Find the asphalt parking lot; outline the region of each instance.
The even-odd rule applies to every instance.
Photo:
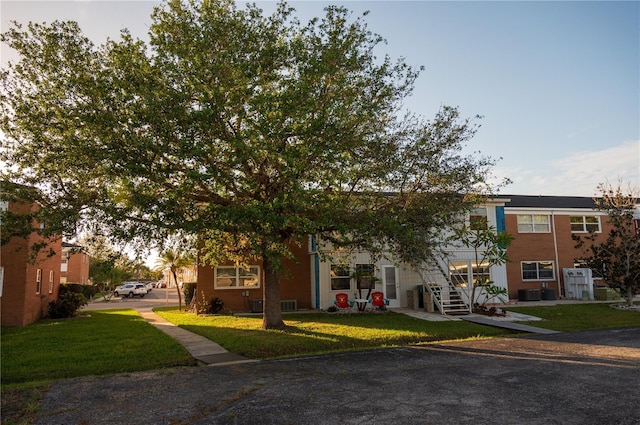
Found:
[[[39,405],[42,415],[38,424],[341,424],[520,424],[640,425],[640,328],[633,328],[460,342],[231,365],[173,369],[116,375],[108,377],[71,379],[54,383]]]

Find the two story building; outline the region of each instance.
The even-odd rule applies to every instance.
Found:
[[[31,247],[44,241],[36,232],[32,232],[26,237],[13,237],[3,242],[0,251],[0,299],[1,311],[0,322],[2,326],[25,326],[47,316],[49,302],[56,300],[59,292],[62,243],[60,239],[48,242],[47,249],[40,251],[36,257],[32,259]],[[0,206],[2,210],[18,214],[27,214],[40,207],[31,201],[1,201]]]
[[[571,290],[571,276],[595,278],[595,284],[606,284],[598,279],[598,270],[572,271],[585,266],[578,260],[586,254],[582,249],[576,248],[576,242],[572,237],[576,235],[585,236],[591,232],[595,233],[599,240],[604,240],[611,229],[606,212],[597,210],[593,198],[584,197],[508,195],[505,210],[506,231],[515,238],[508,250],[509,262],[506,267],[510,299],[519,299],[520,291],[550,289],[556,297],[580,298],[584,295]],[[591,284],[583,283],[589,298],[593,298]]]

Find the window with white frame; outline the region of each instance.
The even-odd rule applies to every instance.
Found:
[[[260,268],[257,266],[239,267],[231,266],[220,266],[215,268],[215,274],[214,283],[215,289],[235,289],[260,288]]]
[[[486,207],[479,207],[481,208],[476,208],[470,212],[469,219],[469,225],[471,230],[480,230],[488,228],[488,213]]]
[[[601,232],[599,216],[570,216],[571,232],[576,233],[597,233]]]
[[[554,269],[552,261],[521,261],[522,280],[554,280]]]
[[[331,286],[331,290],[350,290],[351,280],[349,267],[347,265],[337,264],[332,264],[330,271]]]
[[[54,281],[54,272],[52,269],[49,273],[49,292],[50,294],[53,293]]]
[[[548,215],[541,215],[527,214],[525,215],[517,215],[517,224],[519,233],[550,233],[550,223]]]
[[[42,269],[37,269],[36,274],[36,294],[40,294],[41,290],[42,282]]]
[[[452,261],[449,265],[451,281],[457,286],[462,287],[466,287],[469,282],[469,270],[471,270],[471,280],[474,285],[490,281],[490,270],[488,262],[478,263],[474,261]]]

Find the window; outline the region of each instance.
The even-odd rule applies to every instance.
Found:
[[[534,261],[526,262],[526,261],[521,263],[522,276],[522,280],[554,280],[554,276],[553,261]]]
[[[601,232],[599,217],[597,216],[570,216],[571,230],[573,232],[584,232],[582,233],[591,232]]]
[[[41,290],[42,280],[42,269],[37,269],[36,278],[36,294],[40,294]]]
[[[235,289],[258,288],[260,287],[260,270],[258,266],[239,267],[229,266],[223,266],[215,268],[215,289]]]
[[[518,233],[535,233],[539,232],[544,233],[550,233],[549,215],[518,215],[517,218]]]
[[[486,229],[488,226],[487,208],[484,207],[480,208],[476,208],[470,213],[469,220],[470,230],[479,230]]]
[[[49,273],[49,293],[53,293],[54,279],[54,272],[52,269]]]
[[[469,268],[471,265],[472,275],[472,281],[474,285],[478,284],[480,282],[486,282],[490,280],[490,271],[488,262],[486,262],[479,264],[475,262],[461,261],[454,261],[449,264],[451,281],[457,286],[462,287],[466,287],[469,281]]]
[[[349,267],[345,265],[332,264],[330,273],[331,281],[331,290],[349,290],[351,280],[350,276]]]
[[[374,276],[375,272],[375,268],[373,264],[356,264],[357,285],[358,289],[375,289],[375,281]]]

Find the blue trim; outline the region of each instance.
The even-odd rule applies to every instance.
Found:
[[[314,253],[314,269],[315,291],[315,307],[318,311],[320,308],[320,290],[319,267],[319,255],[317,251],[318,248],[317,243],[315,236],[312,236],[311,241],[311,246]]]
[[[496,208],[496,227],[499,232],[505,232],[506,230],[505,213],[504,208],[503,206],[499,206],[497,207]]]

